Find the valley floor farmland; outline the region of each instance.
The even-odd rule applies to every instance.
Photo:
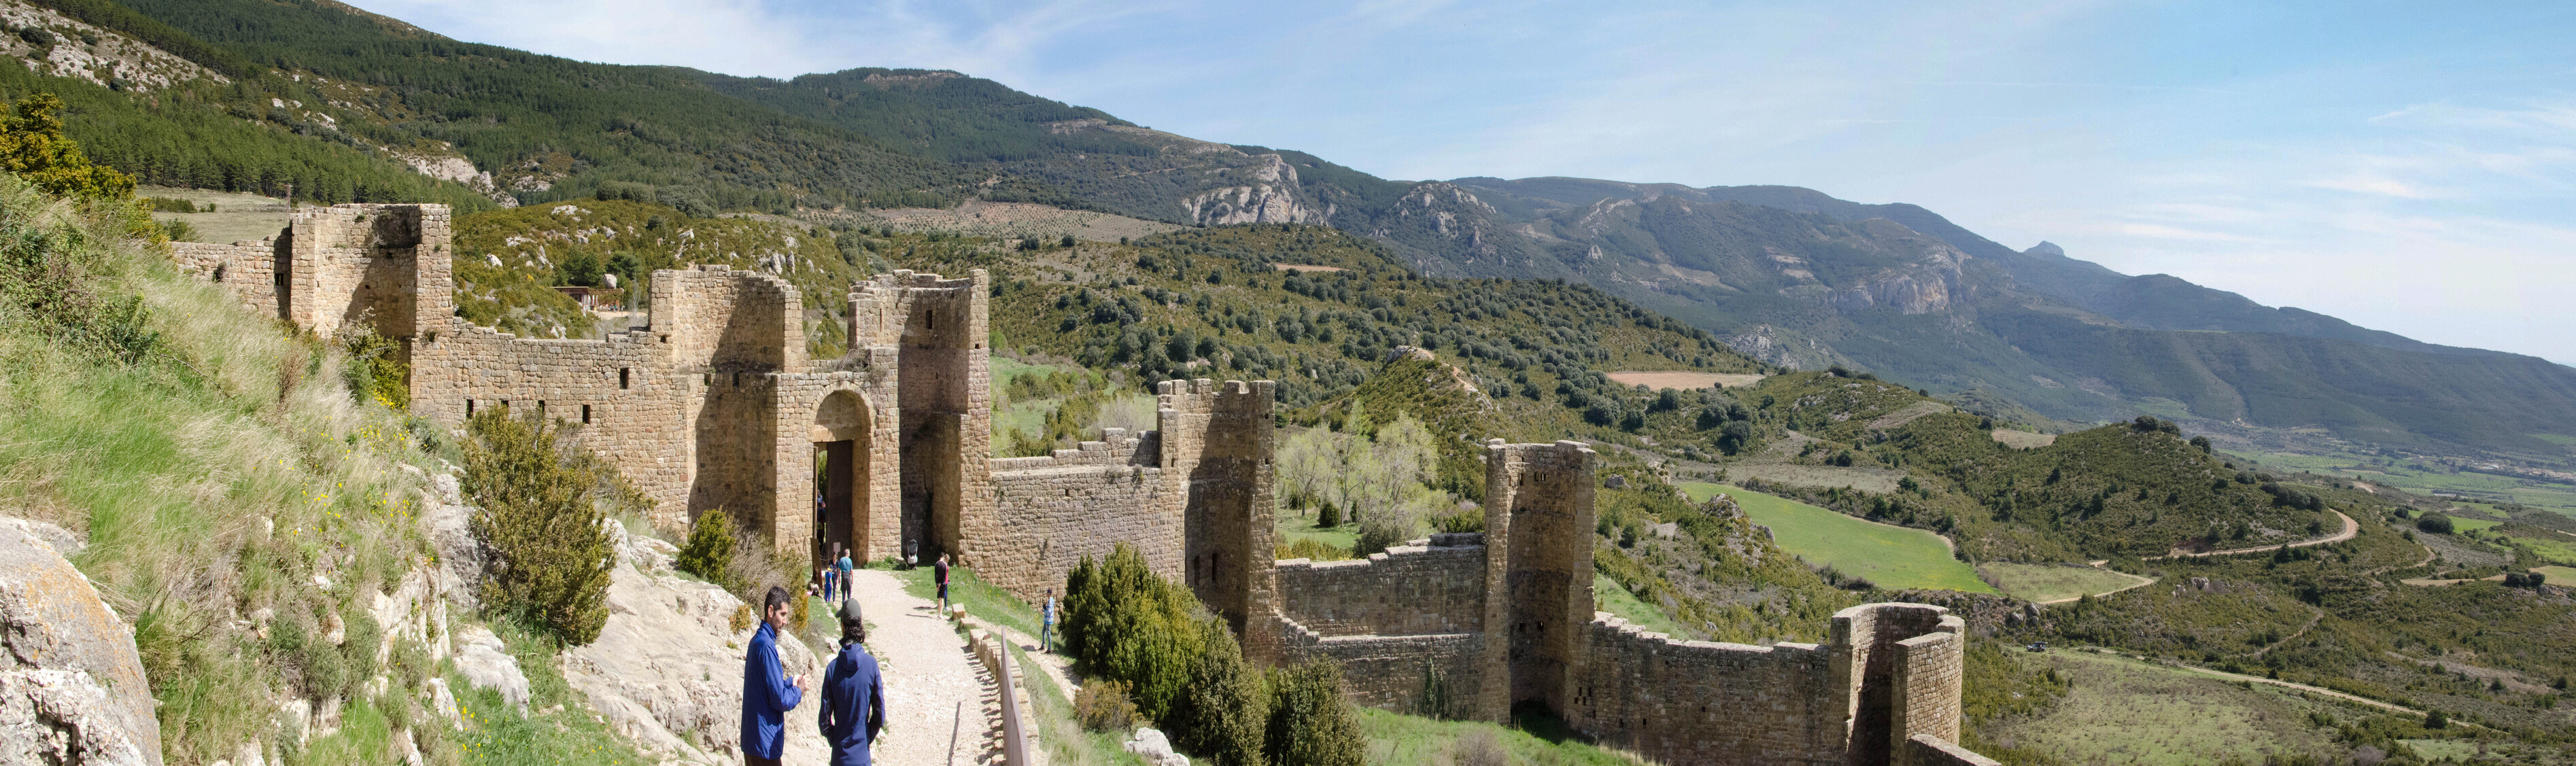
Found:
[[[2509,501],[2576,517],[2576,486],[2492,474],[2451,471],[2434,462],[2423,460],[2396,460],[2342,452],[2320,455],[2266,452],[2249,456],[2268,467],[2313,472],[2402,489],[2419,494],[2452,493],[2477,501]]]
[[[1753,522],[1770,528],[1779,547],[1813,564],[1829,565],[1846,574],[1864,577],[1885,589],[1920,588],[1992,593],[1996,590],[1977,578],[1975,570],[1952,556],[1948,542],[1931,532],[1881,524],[1840,514],[1830,510],[1728,485],[1693,482],[1680,485],[1695,500],[1702,501],[1720,491],[1732,497]]]
[[[1988,733],[1988,738],[2002,745],[2040,751],[2070,763],[2162,764],[2206,764],[2232,757],[2258,763],[2266,755],[2329,752],[2331,731],[2310,725],[2306,713],[2315,709],[2349,717],[2357,712],[2345,705],[2312,702],[2271,686],[2249,688],[2172,668],[2073,651],[2054,651],[2043,654],[2014,653],[2015,661],[2026,666],[2050,666],[2073,682],[2068,696],[2051,709],[2031,717],[2005,722]]]
[[[2103,595],[2154,582],[2148,578],[2093,567],[2058,564],[2020,564],[1993,562],[1976,566],[1983,578],[2000,588],[2007,595],[2043,603],[2073,600],[2085,595]]]
[[[1758,374],[1735,374],[1661,371],[1655,372],[1621,371],[1606,374],[1612,381],[1625,385],[1644,385],[1651,389],[1690,389],[1720,387],[1743,387],[1757,384],[1766,376]]]

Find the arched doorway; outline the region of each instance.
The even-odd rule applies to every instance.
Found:
[[[818,407],[809,437],[814,449],[815,539],[812,544],[816,562],[829,561],[835,544],[861,564],[868,555],[871,531],[866,522],[869,499],[868,476],[870,411],[864,399],[854,391],[842,390],[828,394]]]

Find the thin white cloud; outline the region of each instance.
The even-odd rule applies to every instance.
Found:
[[[2414,185],[2383,176],[2365,174],[2318,180],[2307,182],[2312,187],[2360,193],[2375,194],[2411,199],[2429,199],[2433,197],[2432,193]]]
[[[2171,240],[2183,240],[2213,242],[2259,243],[2268,241],[2262,238],[2214,231],[2189,229],[2158,224],[2136,223],[2125,223],[2110,228],[2114,231],[2127,236]]]

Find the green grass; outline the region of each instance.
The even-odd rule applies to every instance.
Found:
[[[2556,434],[2533,433],[2529,436],[2545,441],[2563,446],[2576,447],[2576,436],[2572,436]]]
[[[2496,519],[2506,519],[2510,517],[2509,513],[2494,507],[2490,504],[2474,503],[2465,503],[2453,512],[2465,511],[2479,514]]]
[[[2502,521],[2495,520],[2452,517],[2453,524],[2456,531],[2476,531],[2488,529],[2501,525]]]
[[[2347,453],[2317,455],[2286,453],[2263,453],[2253,456],[2269,468],[2300,470],[2355,479],[2394,487],[2419,494],[2429,494],[2436,490],[2464,493],[2474,497],[2509,501],[2576,517],[2576,487],[2488,474],[2447,472],[2414,469],[2415,461],[2399,460],[2390,465],[2378,464],[2378,458]]]
[[[2516,536],[2514,541],[2528,548],[2533,552],[2551,561],[2569,565],[2576,565],[2576,537],[2552,534],[2547,537],[2537,536]]]
[[[1813,564],[1828,564],[1847,574],[1862,576],[1887,589],[1920,588],[1992,593],[1997,591],[1977,578],[1974,569],[1953,557],[1940,538],[1931,532],[1876,524],[1822,508],[1727,485],[1689,483],[1681,486],[1697,500],[1704,501],[1709,493],[1722,491],[1732,496],[1754,522],[1771,528],[1779,547]]]
[[[2175,669],[2077,651],[2059,651],[2042,654],[2014,653],[2014,660],[2028,667],[2049,666],[2072,679],[2072,688],[2061,703],[2029,717],[2000,721],[1986,730],[1989,740],[2049,755],[2063,763],[2108,763],[2180,766],[2213,763],[2232,757],[2259,764],[2267,752],[2337,754],[2343,750],[2331,741],[2334,731],[2311,725],[2306,713],[2317,708],[2344,715],[2337,707],[2310,702],[2269,686],[2245,687]]]
[[[1730,491],[1723,485],[1707,482],[1681,482],[1676,485],[1695,503],[1703,503],[1715,495]]]
[[[2539,567],[2532,567],[2530,571],[2546,575],[2548,584],[2576,585],[2576,568],[2564,566],[2541,566]]]
[[[1978,565],[1977,569],[2008,595],[2033,601],[2050,601],[2077,597],[2089,594],[2097,595],[2133,586],[2139,582],[2138,578],[2112,571],[2082,566],[2043,564],[2019,564],[1995,562]]]
[[[1595,764],[1627,766],[1638,762],[1625,754],[1586,744],[1567,736],[1544,737],[1537,735],[1558,727],[1537,726],[1507,727],[1489,722],[1447,721],[1364,708],[1359,711],[1359,725],[1369,740],[1368,764],[1453,764],[1458,741],[1473,733],[1488,732],[1515,763],[1563,765]]]
[[[1277,533],[1277,543],[1282,546],[1292,545],[1299,540],[1310,539],[1327,546],[1347,551],[1355,547],[1358,535],[1357,524],[1343,524],[1328,528],[1315,527],[1316,516],[1312,508],[1300,515],[1283,507],[1274,522]]]
[[[1642,601],[1605,575],[1595,574],[1595,610],[1608,612],[1625,619],[1643,629],[1680,638],[1690,638],[1698,633],[1684,630],[1659,608]]]
[[[1036,606],[1004,590],[983,581],[969,568],[960,566],[951,568],[950,602],[966,606],[969,613],[990,623],[1034,636],[1039,633],[1042,621]],[[937,592],[932,566],[921,566],[908,569],[886,567],[881,564],[872,564],[870,568],[886,568],[903,581],[907,593],[919,598],[936,600]]]

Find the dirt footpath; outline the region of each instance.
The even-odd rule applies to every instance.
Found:
[[[874,748],[873,762],[893,766],[959,766],[999,762],[999,706],[992,681],[952,625],[935,614],[935,602],[907,594],[898,578],[884,571],[860,570],[853,573],[853,589],[870,628],[867,645],[879,661],[884,676],[888,728]],[[814,717],[806,712],[803,722],[810,727]]]

